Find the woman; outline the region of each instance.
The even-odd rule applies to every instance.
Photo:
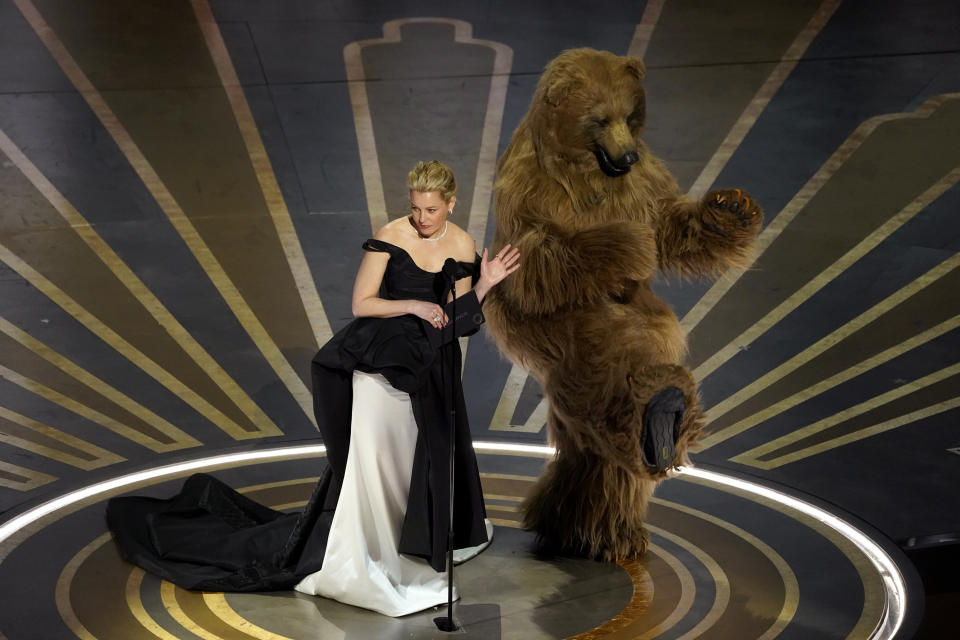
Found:
[[[445,555],[449,522],[449,416],[455,412],[455,450],[454,541],[457,548],[478,546],[487,540],[482,495],[459,378],[461,356],[456,336],[475,332],[482,319],[480,303],[489,290],[518,267],[519,253],[507,246],[493,258],[477,256],[472,237],[447,219],[456,202],[453,171],[437,161],[419,163],[409,174],[411,214],[388,224],[362,246],[367,250],[356,277],[352,306],[356,318],[319,350],[312,363],[315,415],[327,449],[328,467],[302,514],[283,514],[257,504],[204,473],[190,477],[178,495],[166,501],[140,497],[113,498],[108,503],[107,520],[122,551],[130,562],[188,589],[248,591],[291,588],[399,617],[446,601]],[[455,280],[455,296],[447,278]]]

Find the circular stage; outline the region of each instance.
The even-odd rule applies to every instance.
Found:
[[[551,451],[547,447],[476,443],[488,514],[496,527],[493,542],[485,552],[457,568],[455,575],[462,598],[454,607],[465,636],[486,639],[623,638],[902,638],[917,621],[903,619],[907,600],[917,579],[898,552],[857,526],[797,497],[716,471],[689,468],[660,485],[649,507],[648,522],[652,543],[646,558],[612,563],[535,555],[532,534],[519,529],[519,505]],[[439,638],[449,635],[437,630],[432,620],[446,609],[434,609],[397,619],[297,592],[234,594],[190,592],[154,577],[122,560],[106,529],[102,511],[107,497],[127,493],[164,497],[176,492],[185,476],[198,470],[210,472],[255,500],[279,510],[301,509],[324,465],[322,445],[293,447],[238,453],[169,465],[99,483],[27,511],[0,526],[0,557],[4,579],[0,631],[9,640],[71,638],[129,640],[139,638],[208,638],[294,640],[305,638]]]

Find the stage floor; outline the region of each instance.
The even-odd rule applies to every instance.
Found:
[[[828,512],[767,487],[705,469],[687,469],[659,486],[649,510],[650,549],[645,557],[612,563],[535,555],[532,534],[519,528],[518,508],[546,454],[538,451],[493,453],[482,443],[477,445],[488,515],[496,527],[490,548],[454,570],[462,599],[455,604],[455,616],[467,637],[488,639],[631,638],[777,638],[860,639],[885,636],[902,627],[908,586],[917,587],[912,567],[882,537],[875,541],[837,520]],[[80,637],[113,640],[153,637],[296,640],[306,638],[441,638],[433,622],[446,608],[395,618],[292,591],[250,594],[188,592],[123,561],[104,524],[104,499],[124,493],[165,497],[176,491],[186,474],[205,469],[259,502],[282,511],[303,507],[325,462],[315,446],[233,453],[233,461],[199,460],[185,462],[191,469],[161,468],[143,471],[158,476],[149,479],[125,478],[120,487],[93,486],[90,494],[26,524],[2,545],[4,581],[8,587],[0,617],[0,626],[9,640]],[[234,459],[268,455],[270,459]]]

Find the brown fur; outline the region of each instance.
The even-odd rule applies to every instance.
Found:
[[[502,350],[539,380],[549,401],[548,437],[559,449],[525,504],[524,522],[551,550],[609,559],[642,553],[647,543],[642,524],[647,500],[664,472],[652,473],[640,460],[642,413],[651,396],[668,385],[682,389],[687,405],[673,466],[683,463],[703,424],[695,382],[680,364],[686,350],[685,337],[671,308],[652,293],[649,283],[657,268],[684,276],[709,276],[746,263],[763,216],[751,198],[739,190],[712,191],[699,203],[683,195],[664,165],[648,151],[640,136],[645,119],[644,66],[639,59],[588,49],[564,51],[546,67],[527,113],[499,162],[494,205],[497,224],[494,250],[509,242],[521,250],[521,268],[492,290],[484,304],[488,327]],[[599,145],[614,160],[634,151],[639,158],[624,175],[608,176],[594,151]]]

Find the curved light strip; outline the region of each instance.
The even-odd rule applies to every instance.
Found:
[[[833,529],[850,541],[870,559],[883,581],[886,597],[884,613],[870,640],[890,640],[902,626],[905,616],[906,584],[896,564],[884,550],[868,536],[842,519],[816,506],[784,493],[756,483],[715,472],[684,466],[678,472],[769,499],[802,513]],[[325,445],[303,445],[220,455],[167,465],[121,476],[76,490],[42,504],[0,525],[0,544],[19,530],[47,515],[74,503],[112,490],[140,482],[230,463],[268,460],[296,455],[301,456],[318,455],[326,452]],[[475,450],[483,452],[508,452],[547,457],[554,455],[556,450],[551,446],[477,441],[474,445]]]
[[[514,452],[545,457],[551,457],[556,453],[556,449],[551,446],[540,445],[520,444],[501,442],[477,441],[473,443],[475,450],[486,452]]]
[[[756,483],[715,472],[689,467],[682,467],[680,473],[751,493],[781,504],[804,514],[835,530],[856,546],[873,564],[883,581],[886,598],[884,610],[880,623],[869,638],[873,640],[888,640],[893,638],[901,627],[905,617],[906,584],[901,572],[890,556],[871,538],[844,520],[814,505],[784,493]]]
[[[160,466],[135,473],[123,475],[70,492],[31,509],[0,525],[0,544],[16,532],[44,516],[82,500],[122,487],[140,482],[223,464],[288,457],[292,455],[305,455],[326,453],[325,445],[306,445],[220,455]]]

